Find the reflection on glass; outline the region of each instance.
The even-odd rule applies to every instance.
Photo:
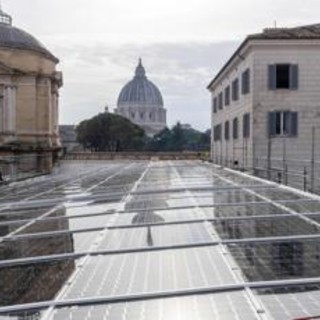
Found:
[[[75,266],[72,260],[52,262],[45,262],[26,265],[7,267],[0,267],[0,306],[12,305],[53,299],[73,271]],[[73,238],[71,234],[56,236],[51,236],[42,241],[42,239],[28,238],[21,241],[8,240],[0,242],[0,259],[2,260],[22,258],[28,256],[40,256],[61,253],[71,253],[74,249]],[[54,220],[48,224],[32,224],[27,228],[29,233],[38,232],[68,230],[69,222],[66,218],[59,220]],[[55,214],[62,217],[65,216],[65,208],[60,208]],[[33,316],[29,319],[39,319]]]

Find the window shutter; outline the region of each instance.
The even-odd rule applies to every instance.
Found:
[[[276,112],[269,112],[268,115],[268,135],[269,137],[272,136],[276,135]]]
[[[299,89],[298,88],[298,65],[290,65],[290,89],[295,90]]]
[[[244,94],[246,93],[246,87],[245,89],[246,83],[246,76],[245,72],[243,72],[241,78],[241,93]]]
[[[268,68],[268,86],[269,90],[275,90],[276,88],[276,65],[269,65]]]
[[[233,123],[233,139],[238,139],[238,118],[234,118]]]
[[[291,129],[290,127],[291,131],[291,136],[297,137],[298,135],[298,113],[296,112],[292,112],[291,115]]]
[[[244,114],[243,119],[243,137],[245,138],[249,138],[250,136],[250,114],[246,113],[248,114]]]
[[[246,89],[246,93],[250,93],[250,69],[247,70]]]

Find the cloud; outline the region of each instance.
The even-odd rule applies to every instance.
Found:
[[[209,95],[205,88],[214,75],[234,50],[239,43],[233,42],[209,43],[167,43],[149,44],[142,46],[131,44],[116,46],[100,43],[85,45],[81,43],[77,44],[56,46],[55,51],[61,59],[60,69],[64,71],[65,84],[61,97],[61,123],[76,123],[103,110],[104,106],[108,104],[111,109],[115,107],[120,90],[133,77],[139,56],[143,58],[143,63],[146,69],[148,78],[160,88],[168,111],[168,118],[170,126],[178,121],[191,124],[200,129],[205,129],[209,127],[208,113],[210,108]]]
[[[205,128],[209,126],[209,96],[205,88],[208,83],[232,53],[241,40],[249,33],[260,32],[263,28],[273,26],[275,19],[279,27],[293,26],[318,22],[319,0],[308,0],[308,6],[302,6],[300,0],[243,0],[214,1],[208,0],[188,0],[183,2],[168,0],[92,0],[57,0],[53,1],[33,0],[4,0],[4,10],[13,15],[15,25],[30,32],[42,41],[61,61],[59,67],[64,73],[65,84],[61,94],[61,123],[75,123],[100,111],[107,104],[114,108],[119,92],[124,84],[132,78],[138,57],[142,57],[150,79],[161,89],[168,111],[169,124],[179,121],[190,123],[196,127]]]

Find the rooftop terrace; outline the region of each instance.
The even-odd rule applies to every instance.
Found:
[[[320,197],[315,196],[236,172],[196,161],[138,162],[121,161],[80,162],[65,162],[54,174],[0,187],[0,320],[43,319],[47,320],[90,319],[126,320],[131,319],[174,320],[231,319],[316,319],[320,314]]]

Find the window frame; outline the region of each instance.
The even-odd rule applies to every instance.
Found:
[[[250,138],[251,132],[251,125],[250,121],[251,121],[250,117],[250,113],[247,113],[243,114],[243,123],[242,121],[243,129],[243,138],[245,139]]]
[[[233,140],[235,140],[239,139],[239,122],[238,117],[235,117],[233,120],[233,127],[232,131],[233,135]]]
[[[229,141],[230,139],[230,122],[227,120],[224,125],[224,137],[225,141]]]
[[[223,109],[223,92],[220,92],[218,95],[218,109],[221,110]]]
[[[229,106],[230,104],[230,85],[229,85],[225,88],[224,93],[224,102],[225,106]]]
[[[298,90],[299,86],[299,66],[298,64],[290,63],[275,63],[273,64],[269,64],[268,67],[268,89],[273,91],[280,90]],[[278,80],[278,69],[279,67],[283,67],[285,66],[289,67],[288,68],[288,72],[287,76],[288,80],[288,85],[286,86],[279,85]]]
[[[250,93],[250,70],[248,67],[242,74],[241,89],[242,87],[242,94],[245,95]]]
[[[298,137],[299,116],[298,118],[299,113],[295,111],[285,110],[275,110],[268,113],[268,136],[272,138],[279,137]]]
[[[239,99],[239,78],[237,78],[232,81],[231,90],[232,101],[238,101]]]

